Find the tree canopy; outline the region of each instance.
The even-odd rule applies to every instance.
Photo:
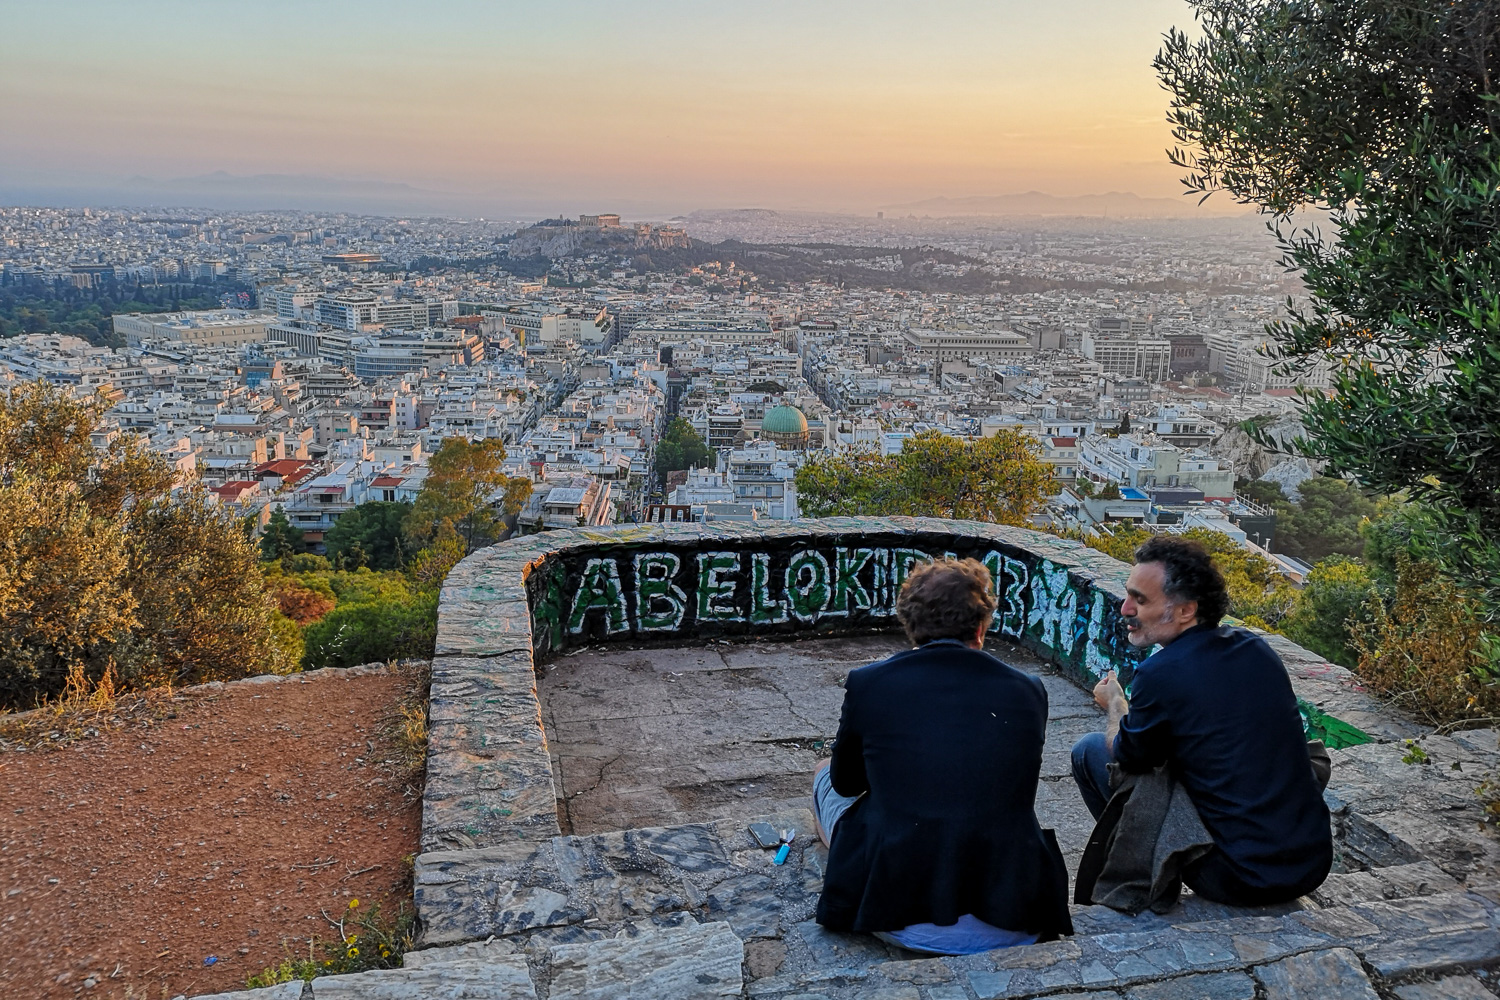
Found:
[[[405,567],[408,549],[403,539],[405,519],[412,510],[412,504],[406,502],[370,501],[356,506],[340,516],[324,538],[325,547],[332,563],[352,569],[367,567],[376,570],[395,570]]]
[[[1403,0],[1190,0],[1202,33],[1170,32],[1155,64],[1171,99],[1175,162],[1188,170],[1184,183],[1193,192],[1224,191],[1273,215],[1285,263],[1303,273],[1310,305],[1271,327],[1275,356],[1290,370],[1328,359],[1334,366],[1331,394],[1306,393],[1304,453],[1327,459],[1329,475],[1351,475],[1374,493],[1408,490],[1475,553],[1500,531],[1500,428],[1493,416],[1500,408],[1500,160],[1494,67],[1500,59],[1500,0],[1415,4]],[[1289,214],[1306,205],[1329,210],[1331,232],[1295,228]],[[1473,577],[1493,572],[1470,559],[1464,569]]]
[[[439,449],[428,459],[428,476],[405,522],[407,535],[422,546],[440,536],[445,529],[456,534],[463,543],[464,555],[495,541],[504,529],[503,516],[517,514],[531,494],[531,480],[521,477],[510,478],[501,468],[507,452],[499,439],[472,441],[459,437],[443,439]]]
[[[106,404],[101,398],[75,399],[42,381],[0,395],[0,548],[0,706],[23,707],[99,683],[136,687],[197,682],[293,669],[301,649],[264,585],[254,550],[240,524],[199,487],[174,490],[174,472],[161,457],[148,452],[139,438],[122,435],[100,450],[90,442]]]
[[[1275,550],[1309,562],[1317,562],[1334,555],[1357,557],[1363,553],[1365,542],[1360,532],[1361,525],[1376,512],[1376,503],[1364,495],[1356,484],[1340,478],[1321,476],[1306,480],[1298,488],[1300,499],[1295,503],[1285,499],[1273,504],[1277,517],[1274,539]]]
[[[657,443],[655,454],[655,465],[658,476],[664,479],[667,472],[685,469],[709,467],[713,458],[713,454],[701,437],[687,420],[679,417],[673,420]]]
[[[992,437],[966,440],[927,430],[907,440],[902,451],[889,457],[862,448],[810,460],[797,470],[796,479],[800,507],[807,516],[860,515],[903,515],[945,517],[1023,526],[1045,502],[1054,488],[1051,467],[1039,459],[1036,443],[1020,432],[1004,429]]]
[[[274,508],[262,533],[260,541],[261,557],[266,560],[278,560],[285,561],[298,554],[305,552],[306,546],[304,532],[292,526],[282,506],[278,503]]]

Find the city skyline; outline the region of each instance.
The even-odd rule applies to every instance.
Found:
[[[92,3],[14,9],[0,48],[0,122],[9,140],[0,156],[0,199],[9,202],[227,205],[524,216],[608,209],[649,216],[728,206],[860,213],[932,199],[972,199],[1039,191],[1063,197],[1121,192],[1190,205],[1167,158],[1166,99],[1149,64],[1166,29],[1191,23],[1183,0],[1144,0],[1126,4],[1076,0],[1036,11],[1018,3],[866,4],[760,4],[751,12],[658,2],[621,6],[579,2],[533,7],[449,3],[419,11],[393,4],[260,5],[253,20],[222,9],[160,1],[126,8]],[[1216,198],[1203,214],[1243,211]]]

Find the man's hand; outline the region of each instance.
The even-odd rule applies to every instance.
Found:
[[[1105,732],[1106,745],[1112,757],[1122,718],[1129,712],[1128,702],[1115,673],[1111,671],[1102,678],[1096,685],[1093,692],[1096,704],[1107,713]]]
[[[1093,693],[1096,703],[1102,710],[1109,712],[1111,708],[1117,701],[1125,702],[1125,695],[1115,673],[1112,671],[1104,676],[1095,686]]]

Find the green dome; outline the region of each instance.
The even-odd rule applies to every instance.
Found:
[[[762,434],[797,435],[808,433],[808,425],[805,415],[795,406],[779,405],[767,411],[761,425]]]

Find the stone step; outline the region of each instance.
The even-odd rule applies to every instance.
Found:
[[[1408,864],[1357,872],[1330,875],[1324,883],[1310,895],[1320,906],[1327,907],[1383,900],[1389,900],[1457,891],[1460,887],[1456,881],[1431,862],[1421,861]]]
[[[254,989],[223,992],[209,995],[197,995],[193,1000],[309,1000],[311,995],[309,985],[303,981],[297,980],[291,982]],[[174,1000],[184,1000],[180,997]]]
[[[408,951],[403,956],[403,968],[407,969],[432,967],[468,961],[495,962],[513,961],[520,950],[517,943],[510,939],[491,938],[487,940],[467,942],[460,944]],[[520,965],[525,966],[525,956],[519,956]]]
[[[725,922],[685,923],[675,927],[649,928],[619,937],[553,946],[548,950],[547,963],[550,979],[550,1000],[658,1000],[662,998],[689,1000],[740,996],[743,988],[742,967],[744,960],[744,945]]]
[[[536,1000],[537,995],[523,956],[512,956],[499,960],[464,960],[438,963],[424,967],[383,970],[347,975],[320,977],[310,982],[312,1000]]]

